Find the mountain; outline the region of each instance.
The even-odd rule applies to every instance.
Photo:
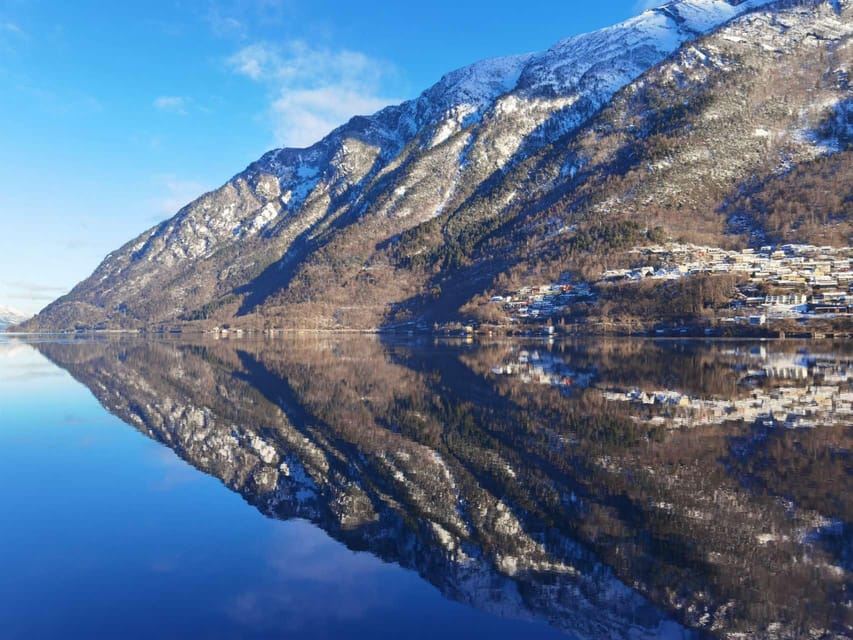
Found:
[[[0,328],[4,328],[12,325],[16,325],[28,320],[31,316],[28,315],[11,308],[0,306]]]
[[[849,244],[851,234],[853,102],[849,79],[853,17],[850,0],[675,0],[619,25],[562,41],[545,52],[484,61],[451,73],[414,100],[350,121],[308,149],[282,149],[269,152],[219,189],[207,194],[105,258],[94,274],[25,325],[28,329],[119,328],[232,325],[242,327],[376,328],[406,322],[451,319],[474,296],[506,280],[535,281],[543,277],[585,277],[625,260],[619,254],[646,239],[644,230],[656,229],[656,237],[699,240],[718,246],[744,246],[764,240]],[[624,246],[578,247],[575,237],[604,229],[633,230]],[[807,203],[820,196],[818,215],[788,206],[792,189]]]

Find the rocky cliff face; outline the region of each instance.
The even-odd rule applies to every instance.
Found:
[[[543,53],[488,60],[449,74],[415,100],[354,119],[310,148],[273,150],[216,191],[207,194],[110,255],[89,278],[27,325],[31,329],[68,329],[77,326],[125,328],[164,324],[237,322],[247,326],[378,327],[387,322],[423,316],[425,305],[450,313],[499,274],[538,254],[542,221],[570,227],[591,215],[643,215],[652,201],[667,210],[696,196],[690,207],[702,230],[719,238],[726,234],[725,215],[713,213],[760,167],[769,181],[784,161],[791,165],[844,150],[850,132],[848,67],[851,14],[850,1],[676,0],[614,27],[562,41]],[[785,91],[793,67],[797,81],[816,89],[813,93]],[[678,131],[678,149],[663,147],[658,134]],[[558,206],[560,216],[536,217]]]

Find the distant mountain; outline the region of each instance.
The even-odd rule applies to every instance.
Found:
[[[853,202],[853,94],[849,80],[853,18],[850,0],[675,0],[616,26],[559,42],[543,53],[488,60],[448,74],[416,99],[349,122],[310,148],[272,150],[216,191],[210,192],[108,256],[92,275],[26,325],[29,329],[122,328],[231,325],[244,327],[377,328],[403,322],[455,319],[464,303],[499,282],[587,276],[629,259],[624,254],[656,228],[656,238],[687,239],[719,246],[744,246],[760,242],[805,241],[837,245],[850,243]],[[591,232],[608,240],[604,243],[579,243]]]
[[[13,325],[19,324],[29,319],[31,316],[23,313],[11,308],[0,306],[0,328],[4,328]]]

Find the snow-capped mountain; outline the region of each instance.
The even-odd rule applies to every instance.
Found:
[[[12,308],[0,306],[0,327],[5,327],[18,324],[28,320],[31,316],[22,312],[20,312]]]
[[[366,117],[356,117],[308,149],[281,149],[269,152],[216,191],[210,192],[110,255],[89,279],[52,305],[31,324],[32,328],[135,327],[203,321],[277,325],[376,327],[389,320],[389,310],[410,309],[414,301],[435,300],[434,309],[455,309],[506,267],[526,257],[512,254],[500,265],[485,266],[462,278],[469,288],[452,287],[452,296],[436,277],[494,252],[484,245],[567,191],[579,188],[574,176],[596,162],[594,119],[619,96],[632,95],[650,82],[645,78],[667,60],[699,51],[698,69],[709,60],[717,63],[714,73],[736,77],[740,57],[762,55],[775,61],[771,74],[785,74],[786,56],[802,44],[791,38],[778,49],[759,51],[746,40],[730,57],[702,52],[692,43],[741,31],[757,41],[783,25],[821,31],[822,46],[846,57],[851,14],[849,0],[675,0],[613,27],[564,40],[544,52],[489,60],[450,73],[417,98]],[[645,107],[665,116],[670,110],[664,101]],[[682,72],[685,90],[700,81]],[[622,131],[621,145],[639,132]],[[748,166],[732,180],[744,179]],[[745,74],[740,82],[757,82]],[[576,146],[586,144],[581,158]]]

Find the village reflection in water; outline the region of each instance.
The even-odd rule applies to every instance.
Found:
[[[307,335],[267,340],[113,340],[83,344],[46,342],[35,347],[91,390],[107,410],[229,487],[270,518],[305,518],[348,546],[414,570],[449,598],[500,616],[540,620],[577,637],[849,637],[853,507],[850,468],[853,413],[853,345],[846,343],[655,342],[646,340],[443,342],[430,339],[403,341],[361,336]]]
[[[605,400],[643,405],[649,411],[634,413],[634,420],[672,427],[687,427],[738,420],[753,422],[759,420],[790,428],[802,428],[853,423],[853,362],[833,353],[814,353],[804,349],[793,353],[772,352],[764,345],[745,349],[738,347],[717,351],[720,362],[728,362],[733,372],[737,372],[739,387],[752,391],[735,397],[725,394],[692,395],[679,389],[617,388],[598,388]],[[564,360],[547,350],[521,348],[514,351],[509,361],[493,368],[492,373],[516,377],[523,383],[535,383],[567,388],[588,388],[594,379],[594,371],[575,371]]]

